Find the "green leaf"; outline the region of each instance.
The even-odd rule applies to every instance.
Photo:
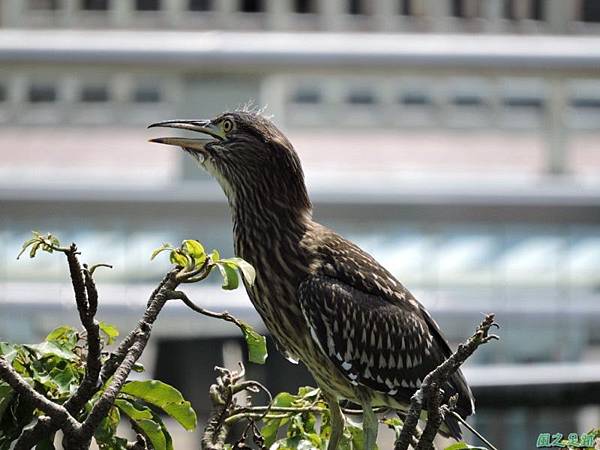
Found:
[[[57,368],[52,369],[48,375],[50,379],[57,387],[60,394],[70,394],[77,388],[78,382],[78,378],[77,374],[74,370],[71,365],[66,365],[63,369]]]
[[[362,428],[356,426],[350,425],[345,427],[349,432],[351,436],[352,445],[354,450],[364,450],[364,434]],[[377,450],[379,448],[375,445],[373,450]]]
[[[39,344],[29,344],[22,346],[34,351],[42,357],[54,356],[71,361],[75,361],[79,359],[77,355],[54,342],[45,341]]]
[[[190,262],[186,256],[180,251],[176,249],[171,251],[170,256],[170,262],[174,264],[182,267],[186,267]]]
[[[135,406],[129,401],[120,397],[115,400],[115,405],[119,410],[125,414],[131,419],[135,421],[146,419],[152,419],[152,413],[150,409],[146,407],[139,408]]]
[[[445,448],[445,450],[488,450],[484,447],[478,447],[470,446],[470,445],[466,443],[461,441],[451,445],[450,446]]]
[[[150,260],[156,259],[155,258],[156,256],[162,252],[168,250],[173,250],[173,246],[171,244],[165,243],[161,246],[162,247],[157,248],[152,252]]]
[[[398,438],[402,429],[403,425],[403,421],[399,418],[395,417],[384,418],[383,423],[386,425],[395,432],[396,438]]]
[[[265,424],[260,431],[265,441],[265,447],[270,448],[276,440],[279,429],[286,425],[289,421],[289,419],[269,419],[265,420]],[[280,392],[273,398],[273,406],[280,407],[291,407],[297,397],[287,392]]]
[[[11,387],[7,384],[1,381],[0,382],[0,423],[2,420],[2,418],[5,411],[15,394]]]
[[[256,272],[253,266],[247,262],[243,259],[238,257],[234,257],[220,260],[220,262],[233,264],[242,274],[245,280],[249,285],[253,285],[256,277]]]
[[[220,260],[220,255],[218,251],[219,250],[213,249],[210,254],[211,261],[214,263]]]
[[[287,392],[279,392],[275,397],[273,401],[273,406],[280,407],[291,407],[296,398],[295,396]]]
[[[119,336],[119,332],[116,326],[107,323],[103,321],[102,320],[99,324],[99,326],[100,330],[106,335],[107,339],[107,345],[110,345],[115,342],[116,338]]]
[[[54,434],[53,432],[51,436],[44,439],[38,443],[37,444],[35,448],[37,450],[55,450],[54,442],[55,432]]]
[[[206,260],[206,256],[205,249],[199,241],[195,240],[184,240],[182,244],[183,250],[187,252],[194,260],[195,264],[199,266],[203,264]]]
[[[28,240],[23,243],[22,248],[18,255],[17,254],[17,259],[19,259],[22,254],[26,251],[28,247],[32,245],[36,242],[38,242],[38,238],[36,237],[33,238]]]
[[[312,386],[303,386],[298,388],[298,396],[302,397],[303,400],[311,399],[311,400],[317,397],[321,394],[321,392],[320,388],[316,388]]]
[[[226,290],[232,290],[236,289],[239,285],[239,279],[236,271],[234,266],[226,263],[224,264],[218,261],[217,266],[223,278],[222,288]]]
[[[4,356],[4,357],[8,362],[12,364],[13,360],[17,356],[19,348],[21,347],[14,344],[4,342],[0,342],[0,355]]]
[[[120,421],[120,413],[117,407],[113,406],[109,411],[108,415],[103,419],[93,435],[96,442],[101,450],[127,450],[127,440],[116,436],[117,428]]]
[[[188,431],[196,429],[197,424],[196,412],[192,409],[190,402],[186,401],[178,390],[168,384],[155,380],[148,380],[146,381],[132,381],[125,384],[121,392],[132,396],[142,400],[159,408],[181,424]]]
[[[42,242],[38,241],[32,244],[30,252],[29,254],[30,258],[34,258],[36,254],[37,251],[42,244]]]
[[[115,404],[122,412],[135,422],[136,425],[149,440],[155,450],[168,450],[167,441],[162,427],[160,423],[154,420],[155,418],[150,409],[144,406],[138,405],[134,405],[128,401],[123,399],[116,399]]]
[[[259,364],[264,364],[267,358],[268,354],[266,343],[266,338],[254,330],[249,324],[240,321],[248,349],[250,363],[251,362]]]
[[[282,419],[273,419],[265,421],[265,425],[261,428],[260,432],[264,440],[265,447],[270,448],[276,440],[278,431],[282,425]]]
[[[77,334],[77,330],[70,326],[61,326],[54,329],[47,335],[45,340],[48,341],[54,342],[58,344],[68,344],[70,348],[74,347],[76,344],[78,339]]]

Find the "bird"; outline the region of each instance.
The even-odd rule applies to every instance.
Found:
[[[151,142],[180,147],[219,183],[227,199],[232,216],[234,252],[255,267],[256,277],[253,284],[245,283],[248,295],[277,345],[291,359],[301,361],[310,371],[329,406],[332,427],[327,450],[338,448],[345,422],[338,402],[345,400],[361,405],[363,412],[363,431],[365,449],[370,450],[376,445],[378,423],[373,408],[383,407],[406,413],[412,396],[422,384],[424,377],[451,355],[452,351],[440,328],[422,304],[386,269],[360,247],[314,219],[300,159],[292,144],[274,122],[259,111],[240,109],[226,112],[207,120],[171,120],[154,123],[148,127],[174,128],[194,132],[192,137],[155,137]],[[462,373],[459,369],[443,387],[445,402],[454,394],[459,394],[455,411],[464,418],[474,413],[474,397]],[[439,433],[461,440],[461,430],[455,417],[447,414]]]

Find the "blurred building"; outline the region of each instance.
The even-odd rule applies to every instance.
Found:
[[[368,249],[426,303],[454,344],[468,336],[484,312],[497,312],[502,340],[481,349],[466,370],[480,405],[473,423],[500,448],[531,449],[540,432],[583,432],[600,424],[600,334],[594,325],[600,317],[600,39],[600,5],[597,0],[381,0],[373,1],[189,0],[3,0],[0,6],[0,339],[28,341],[40,339],[54,324],[76,323],[63,260],[45,254],[31,261],[13,259],[30,230],[51,231],[78,244],[88,262],[113,262],[115,269],[97,275],[103,301],[101,317],[125,330],[134,324],[147,297],[166,267],[166,261],[148,262],[153,247],[191,237],[231,253],[229,214],[220,188],[180,153],[145,142],[158,134],[144,129],[150,122],[178,117],[203,118],[251,102],[267,111],[292,139],[303,160],[317,218]],[[234,366],[244,353],[234,328],[190,315],[181,305],[169,305],[155,331],[154,345],[145,356],[148,370],[182,388],[202,413],[214,364]],[[220,292],[216,280],[208,287],[190,289],[197,301],[214,309],[226,309],[260,326],[259,320],[242,292]],[[266,367],[251,366],[251,375],[265,380],[274,391],[312,382],[305,372],[285,361],[273,351]]]

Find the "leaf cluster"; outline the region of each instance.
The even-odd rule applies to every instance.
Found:
[[[169,256],[170,262],[185,270],[187,274],[198,273],[190,278],[185,280],[185,282],[195,282],[206,277],[216,267],[219,271],[223,279],[222,288],[228,290],[235,290],[239,285],[239,280],[238,271],[242,276],[244,281],[250,285],[254,283],[256,275],[255,268],[240,257],[221,258],[219,252],[214,249],[209,253],[206,252],[202,244],[196,240],[184,240],[180,247],[176,248],[170,244],[166,243],[154,250],[151,256],[152,261],[158,255],[163,252],[169,252]],[[202,277],[198,279],[195,276]]]
[[[261,431],[266,447],[272,450],[311,449],[326,449],[332,431],[331,417],[327,404],[321,396],[320,390],[311,386],[300,387],[296,394],[281,392],[274,397],[272,405],[273,413],[266,416]],[[339,446],[339,450],[364,450],[364,437],[361,425],[353,421],[350,415],[345,415],[344,431]],[[296,410],[288,414],[276,413],[287,409]]]
[[[20,344],[0,343],[0,353],[35,391],[58,404],[64,404],[76,391],[85,376],[87,343],[85,333],[69,326],[61,326],[50,332],[43,342],[36,344]],[[101,423],[94,436],[99,447],[105,449],[126,449],[127,440],[116,435],[116,429],[122,419],[127,419],[135,431],[141,433],[156,450],[168,450],[173,448],[171,438],[161,418],[161,414],[168,414],[189,431],[196,428],[196,415],[190,405],[175,388],[157,381],[144,381],[132,381],[125,384],[108,414]],[[23,429],[43,414],[18,394],[4,381],[0,381],[0,450],[8,450],[21,433]],[[112,344],[119,334],[115,326],[103,322],[99,324],[102,333],[102,348]],[[101,389],[86,405],[84,409],[89,412],[101,394]],[[53,449],[53,435],[47,437],[42,448]],[[108,353],[103,351],[103,362],[108,358]],[[143,367],[138,364],[135,369],[143,372]]]
[[[26,252],[29,247],[29,254],[30,258],[34,258],[38,250],[42,250],[46,252],[51,253],[60,248],[60,242],[58,238],[49,233],[44,235],[36,231],[32,231],[33,237],[26,241],[24,243],[20,252],[17,257],[18,260],[22,254]]]
[[[222,288],[226,290],[233,290],[239,287],[239,275],[241,275],[246,284],[250,286],[254,284],[256,277],[256,273],[254,267],[243,259],[239,257],[221,258],[220,253],[214,249],[208,254],[203,246],[198,240],[184,240],[179,248],[166,243],[152,252],[151,261],[163,252],[168,252],[170,261],[182,270],[181,279],[183,283],[191,283],[200,281],[207,277],[216,267],[222,278]],[[247,345],[250,363],[264,364],[268,355],[265,337],[256,332],[249,324],[238,319],[228,318],[221,314],[225,319],[233,322],[241,329]],[[214,318],[219,314],[212,314]]]

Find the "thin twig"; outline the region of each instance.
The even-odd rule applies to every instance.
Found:
[[[473,427],[456,412],[446,408],[442,407],[446,413],[451,415],[457,419],[460,422],[489,448],[489,450],[497,450],[497,448],[491,443]]]
[[[241,321],[226,311],[220,313],[211,311],[196,305],[184,292],[175,290],[169,293],[171,299],[177,299],[183,301],[184,304],[194,311],[201,314],[206,316],[223,320],[229,322],[233,323],[237,326],[243,331],[244,330],[244,326]]]

